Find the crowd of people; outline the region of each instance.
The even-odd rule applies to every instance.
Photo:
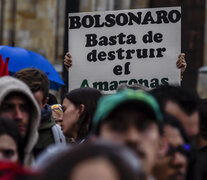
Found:
[[[77,88],[65,94],[62,102],[58,102],[55,96],[49,93],[49,81],[46,75],[40,69],[27,68],[19,71],[12,76],[0,76],[0,180],[15,180],[19,179],[38,180],[107,180],[202,180],[207,179],[207,160],[207,125],[206,120],[207,100],[200,98],[197,93],[174,85],[161,86],[151,90],[145,88],[140,85],[129,86],[125,85],[118,88],[116,93],[107,96],[95,88]],[[181,53],[176,64],[181,70],[182,75],[186,68],[185,55]],[[72,66],[71,55],[67,52],[64,62],[66,69]]]

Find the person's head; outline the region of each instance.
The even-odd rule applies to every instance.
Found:
[[[13,121],[8,118],[7,118],[0,116],[0,161],[21,162],[22,158],[22,151],[23,147],[21,136],[17,126],[16,125]]]
[[[47,104],[51,106],[55,104],[59,104],[58,103],[56,96],[50,93],[48,95],[48,100]]]
[[[189,137],[192,138],[198,134],[199,128],[199,117],[198,108],[199,98],[196,92],[191,91],[177,86],[162,86],[158,88],[151,91],[152,95],[155,96],[163,110],[164,111],[174,116],[180,121]]]
[[[22,136],[25,136],[28,128],[29,120],[29,115],[31,111],[30,107],[30,103],[28,99],[24,94],[17,92],[13,92],[8,95],[7,95],[3,101],[1,106],[0,107],[0,114],[13,120],[17,125],[19,129]]]
[[[96,112],[94,116],[93,125],[93,131],[95,135],[102,139],[115,143],[122,144],[131,148],[139,155],[143,162],[143,164],[148,175],[150,174],[156,160],[159,154],[160,146],[160,135],[162,131],[162,115],[159,108],[158,104],[154,98],[149,94],[143,91],[139,90],[140,91],[134,90],[126,89],[117,93],[102,97],[99,102]]]
[[[43,180],[48,179],[53,180],[57,179],[68,180],[83,180],[81,179],[88,180],[94,179],[101,180],[143,180],[144,176],[140,162],[136,155],[128,149],[122,146],[108,144],[101,142],[103,143],[83,144],[79,145],[73,148],[68,151],[62,152],[61,155],[45,168],[43,172]]]
[[[36,100],[39,105],[40,109],[42,109],[47,102],[48,98],[49,88],[49,81],[47,75],[42,71],[38,69],[30,68],[25,68],[15,73],[14,76],[15,77],[21,80],[28,85],[32,92]]]
[[[86,137],[89,133],[91,128],[92,120],[94,113],[96,108],[97,102],[102,95],[100,91],[94,88],[79,88],[71,91],[67,93],[66,94],[62,104],[63,116],[63,121],[61,127],[62,125],[63,134],[67,137],[71,137],[75,139],[82,139]]]
[[[0,78],[0,115],[9,118],[16,123],[21,134],[23,138],[24,144],[24,150],[25,154],[24,163],[29,163],[29,160],[26,158],[29,158],[29,154],[32,150],[35,144],[38,137],[38,133],[37,131],[39,126],[40,120],[40,110],[38,105],[31,91],[27,85],[23,82],[13,77],[7,76],[3,76],[5,77]]]
[[[61,126],[62,122],[62,118],[63,114],[62,108],[60,104],[54,104],[51,106],[52,112],[52,116],[57,124]]]
[[[38,122],[39,109],[36,108],[38,108],[33,96],[30,90],[26,84],[19,80],[15,78],[11,77],[2,77],[0,80],[0,115],[7,117],[16,122],[22,136],[26,136],[29,130],[29,124],[32,119],[34,119]]]
[[[189,158],[190,152],[190,145],[186,143],[187,139],[186,138],[187,136],[182,126],[178,120],[174,117],[169,115],[170,114],[166,114],[164,117],[164,137],[166,138],[168,145],[168,150],[166,154],[166,155],[161,158],[158,159],[156,165],[154,169],[154,174],[156,179],[163,180],[185,180],[187,172],[188,156]]]
[[[207,99],[201,99],[200,102],[199,109],[198,107],[199,111],[199,134],[206,142],[207,140]]]
[[[203,100],[203,97],[200,101],[198,109],[199,113],[199,136],[198,136],[196,145],[194,146],[196,150],[198,150],[199,154],[198,152],[196,158],[196,162],[194,165],[194,173],[190,172],[189,175],[190,177],[194,176],[193,177],[192,179],[201,180],[206,180],[207,178],[207,153],[206,149],[207,145],[207,100],[205,97]]]

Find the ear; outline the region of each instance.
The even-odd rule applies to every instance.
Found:
[[[83,104],[81,104],[79,110],[80,115],[83,113],[85,109],[85,105]]]
[[[159,146],[158,157],[162,157],[165,156],[168,150],[168,142],[166,137],[164,136],[163,135],[160,139]]]
[[[47,103],[49,99],[49,97],[47,97],[43,103],[43,106],[44,108]]]

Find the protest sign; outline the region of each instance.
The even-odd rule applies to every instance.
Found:
[[[162,8],[142,9],[100,12],[74,13],[69,14],[69,52],[71,52],[73,64],[69,71],[69,90],[81,87],[94,87],[106,93],[111,93],[115,91],[119,85],[126,84],[131,85],[136,84],[140,84],[149,88],[154,88],[160,85],[173,84],[180,84],[180,71],[176,67],[176,62],[181,50],[181,7],[170,7],[168,8]]]

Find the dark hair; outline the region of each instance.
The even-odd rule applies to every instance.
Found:
[[[169,85],[165,85],[167,86],[161,86],[150,91],[150,92],[157,100],[160,105],[162,112],[164,112],[164,108],[167,102],[170,101],[171,101],[177,104],[187,115],[191,115],[192,114],[196,111],[198,110],[199,97],[197,93],[197,92],[190,90],[177,86]]]
[[[167,113],[165,113],[163,114],[164,126],[169,125],[179,130],[180,133],[185,143],[189,143],[190,141],[186,133],[184,128],[180,122],[177,118]]]
[[[49,98],[47,104],[51,105],[58,104],[57,98],[52,94],[50,92],[48,95]]]
[[[11,98],[12,99],[13,97],[17,97],[23,99],[27,102],[27,105],[29,110],[28,111],[29,117],[30,119],[32,115],[30,114],[32,114],[31,101],[26,95],[21,92],[12,92],[6,96],[3,101],[3,102]],[[28,141],[29,136],[31,129],[31,123],[33,123],[29,120],[26,133],[24,137],[22,137],[22,143],[21,147],[22,145],[21,149],[23,152],[23,150],[26,145]],[[24,157],[22,156],[21,160],[22,162],[24,159]],[[1,111],[1,107],[0,109]]]
[[[15,73],[14,76],[15,77],[21,80],[29,86],[30,90],[34,93],[40,90],[41,91],[43,92],[43,104],[48,96],[49,90],[49,81],[47,75],[42,71],[38,69],[30,68],[25,68]]]
[[[206,141],[207,139],[207,99],[201,99],[200,102],[198,110],[199,112],[199,133],[203,139],[204,138]]]
[[[85,144],[81,144],[75,147],[68,151],[63,152],[60,156],[55,159],[52,163],[47,166],[43,172],[43,180],[49,179],[52,180],[60,179],[63,180],[71,180],[71,176],[73,171],[80,163],[91,159],[102,158],[108,161],[117,171],[120,180],[142,180],[144,176],[142,170],[139,160],[135,154],[125,147],[107,143],[99,142],[100,143]]]
[[[97,103],[99,99],[102,95],[102,93],[98,90],[94,88],[89,88],[81,88],[75,89],[67,93],[66,92],[65,98],[69,99],[75,106],[75,107],[80,108],[80,105],[83,104],[85,105],[85,108],[79,119],[78,124],[78,133],[77,131],[78,136],[78,140],[85,138],[89,133],[91,129],[93,116],[96,109]]]
[[[22,162],[23,160],[23,153],[24,155],[23,151],[24,147],[23,149],[23,142],[18,128],[15,122],[11,120],[8,118],[1,116],[0,117],[0,136],[3,135],[7,135],[11,137],[12,137],[12,138],[15,142],[17,146],[18,152],[19,162]]]

